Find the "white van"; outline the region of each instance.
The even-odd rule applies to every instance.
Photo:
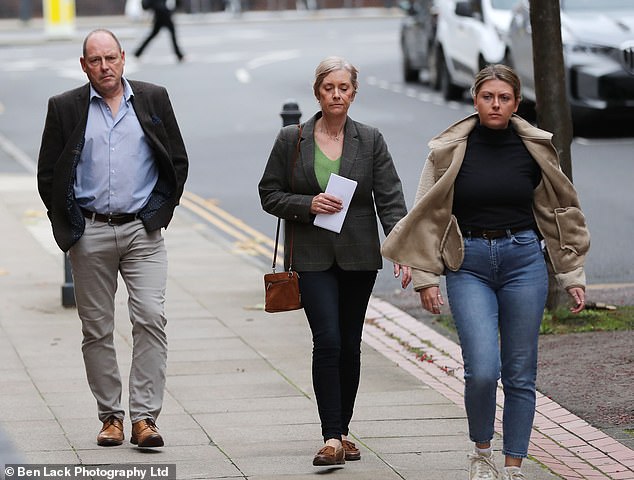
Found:
[[[435,50],[430,63],[430,83],[436,88],[441,90],[445,99],[449,100],[462,98],[465,89],[471,86],[475,74],[487,64],[502,63],[505,55],[505,39],[511,20],[511,11],[518,0],[469,0],[465,1],[441,0],[436,3],[438,10]]]

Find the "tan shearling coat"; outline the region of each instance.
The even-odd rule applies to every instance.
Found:
[[[452,214],[454,183],[464,158],[468,135],[478,123],[477,115],[472,115],[451,126],[429,142],[430,152],[422,172],[413,208],[392,230],[382,245],[381,252],[383,256],[394,262],[412,267],[413,285],[416,290],[439,284],[440,277],[447,268],[453,271],[460,269],[464,256],[463,240],[456,218]],[[552,134],[533,126],[516,115],[510,119],[513,127],[541,169],[542,179],[534,192],[533,211],[537,226],[545,242],[548,261],[562,287],[585,287],[584,259],[590,245],[590,235],[573,185],[560,169],[558,155],[551,142]]]

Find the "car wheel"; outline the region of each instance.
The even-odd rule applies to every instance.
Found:
[[[533,102],[526,100],[522,100],[519,105],[517,113],[519,116],[530,122],[535,122],[537,119],[536,106]]]
[[[514,62],[511,53],[507,47],[502,62],[505,65],[513,69],[514,69]]]
[[[419,81],[420,70],[415,68],[411,67],[410,63],[406,56],[404,56],[402,65],[403,71],[403,78],[406,83],[414,83]]]
[[[481,53],[478,58],[478,65],[479,71],[480,71],[486,67],[489,63],[485,61],[485,60]],[[476,73],[478,73],[477,71]]]
[[[444,99],[448,101],[462,99],[463,89],[453,84],[451,76],[445,61],[444,57],[441,53],[438,57],[438,66],[440,78],[439,81],[440,85],[440,89]]]
[[[517,114],[526,120],[530,122],[536,122],[536,107],[535,103],[525,99],[522,99],[519,105],[518,109]],[[512,55],[509,49],[507,49],[503,58],[502,63],[510,68],[514,69],[514,63]],[[514,72],[517,74],[517,71]]]

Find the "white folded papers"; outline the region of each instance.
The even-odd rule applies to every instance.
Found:
[[[325,192],[333,195],[341,199],[343,203],[342,210],[334,214],[317,214],[314,220],[314,225],[337,233],[340,233],[344,221],[352,198],[357,185],[356,181],[331,173]]]

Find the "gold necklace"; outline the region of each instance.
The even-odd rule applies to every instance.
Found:
[[[337,142],[341,141],[341,137],[340,137],[343,132],[345,125],[341,128],[337,134],[333,135],[330,133],[327,122],[323,116],[322,118],[322,122],[321,129],[322,133],[326,134],[330,140]]]

